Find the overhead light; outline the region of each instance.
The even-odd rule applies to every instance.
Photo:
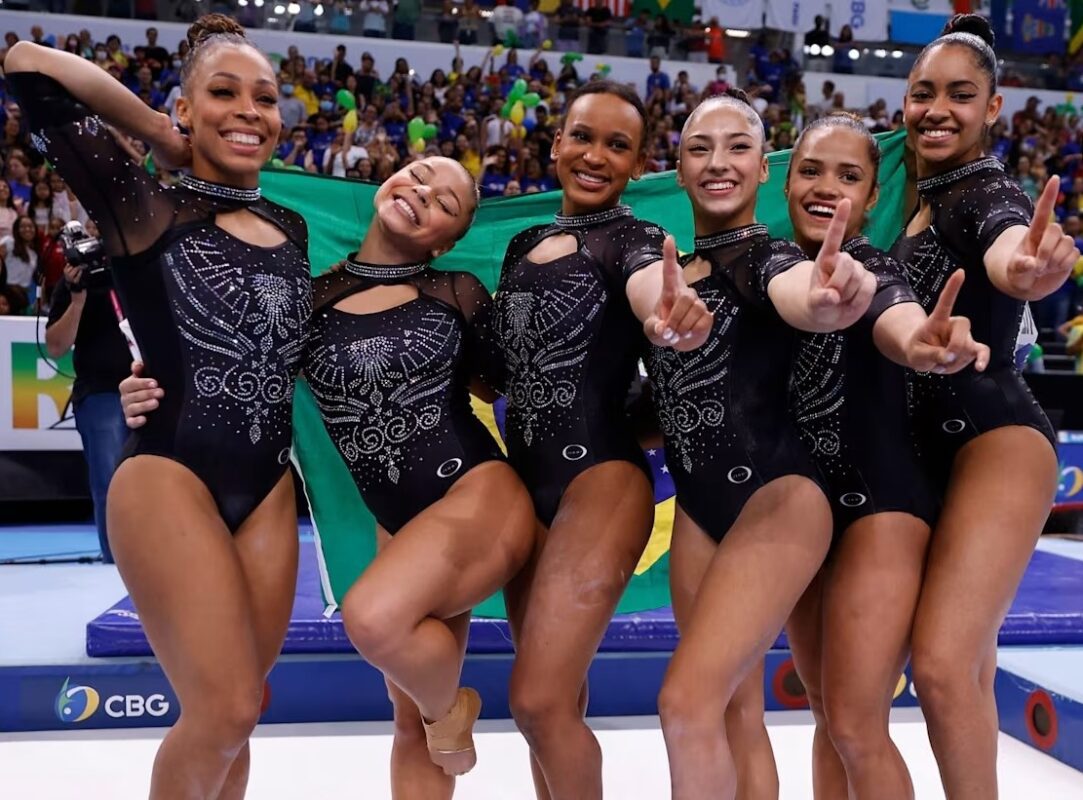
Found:
[[[856,48],[849,49],[848,55],[851,60],[856,61],[860,58],[861,54]]]
[[[874,52],[875,57],[883,59],[887,57],[887,51],[884,49],[876,49]]]
[[[831,57],[834,53],[834,48],[830,45],[824,45],[821,52],[823,57]]]
[[[265,5],[265,0],[254,0],[254,4],[256,8],[261,8]]]
[[[324,6],[321,4],[317,4],[314,9],[314,14],[317,16],[322,16],[324,13]]]
[[[819,57],[821,53],[821,46],[818,44],[814,44],[809,47],[809,54],[814,57]]]
[[[242,7],[246,7],[248,4],[248,0],[237,0],[238,4],[238,6]]]
[[[731,38],[740,39],[750,38],[752,31],[739,29],[726,29],[726,35]]]
[[[899,50],[894,50],[891,54],[892,58],[897,59],[901,59],[904,55],[903,51]]]
[[[280,4],[274,7],[274,13],[277,15],[282,15],[286,13],[286,7]]]
[[[287,5],[287,10],[289,14],[294,15],[299,15],[301,8],[299,4],[295,2],[292,2]]]

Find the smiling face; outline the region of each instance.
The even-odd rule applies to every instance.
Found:
[[[755,204],[759,187],[768,177],[767,161],[763,154],[762,129],[753,125],[747,113],[737,105],[719,103],[708,106],[691,117],[682,134],[677,176],[678,184],[685,189],[693,205],[697,235],[704,235],[753,223],[755,219]]]
[[[944,44],[933,48],[918,62],[911,73],[904,105],[904,115],[909,140],[918,158],[921,174],[935,174],[976,159],[982,155],[986,128],[996,121],[1002,105],[1002,96],[993,93],[989,79],[976,63],[974,54],[968,46],[959,44]]]
[[[552,147],[552,155],[563,191],[563,214],[581,214],[616,206],[629,180],[640,175],[645,167],[645,155],[642,151],[643,121],[635,107],[617,95],[606,93],[580,95],[567,111],[563,128],[557,132]]]
[[[278,91],[273,70],[264,57],[253,47],[224,43],[213,46],[197,63],[176,106],[179,120],[191,133],[193,173],[198,177],[219,182],[252,187],[257,186],[259,169],[268,161],[279,138],[282,123],[278,108]]]
[[[465,231],[471,220],[477,203],[476,189],[472,179],[459,163],[443,157],[430,157],[412,163],[390,176],[381,186],[374,198],[374,207],[381,234],[391,241],[398,250],[421,261],[448,251]]]
[[[790,219],[793,223],[796,243],[811,257],[818,253],[838,204],[844,199],[849,199],[854,210],[850,218],[845,240],[860,234],[864,215],[857,213],[857,209],[871,210],[877,199],[875,167],[870,156],[867,139],[858,132],[842,126],[824,126],[808,131],[801,139],[799,148],[793,156],[786,186]]]

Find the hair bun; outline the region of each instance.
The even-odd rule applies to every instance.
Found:
[[[221,35],[232,35],[246,38],[245,28],[233,19],[220,13],[211,13],[199,17],[189,28],[187,32],[187,39],[189,46],[193,50],[212,36]]]
[[[732,87],[732,86],[725,89],[721,94],[723,96],[729,97],[750,106],[752,105],[749,95],[743,90],[737,87]]]
[[[976,36],[984,41],[991,47],[995,47],[995,35],[988,20],[980,14],[957,14],[948,21],[942,31],[942,35],[957,33],[966,33]]]

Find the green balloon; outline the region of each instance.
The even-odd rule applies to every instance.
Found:
[[[436,137],[438,130],[436,124],[426,124],[423,129],[422,136],[425,140],[430,140]]]
[[[511,91],[507,99],[513,104],[524,96],[527,90],[527,83],[523,78],[519,78],[514,83]]]
[[[508,119],[514,104],[510,98],[503,104],[500,112],[500,116],[504,119]]]
[[[525,107],[530,108],[537,106],[540,103],[541,99],[539,94],[535,92],[531,92],[524,95],[521,99],[521,101]]]
[[[566,53],[561,59],[561,63],[568,65],[574,63],[574,62],[583,60],[584,56],[580,53],[574,52]]]
[[[283,168],[286,166],[284,162],[281,158],[273,158],[270,163],[273,167],[279,168]]]
[[[346,89],[341,89],[337,92],[336,99],[337,103],[340,108],[348,110],[356,110],[356,99],[352,93]]]
[[[425,122],[419,115],[409,121],[407,130],[408,132],[408,141],[413,142],[424,137]]]

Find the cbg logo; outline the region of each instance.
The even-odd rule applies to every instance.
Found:
[[[70,677],[66,679],[55,701],[55,712],[58,719],[65,723],[76,723],[84,721],[94,714],[99,706],[100,700],[98,692],[93,688],[85,686],[73,686],[69,688]]]
[[[146,716],[161,717],[169,712],[170,704],[164,695],[156,693],[145,697],[141,695],[110,695],[102,704],[98,691],[88,686],[69,686],[70,677],[64,683],[57,697],[55,708],[57,718],[66,723],[78,723],[89,719],[101,705],[106,715],[114,719],[135,718]]]

